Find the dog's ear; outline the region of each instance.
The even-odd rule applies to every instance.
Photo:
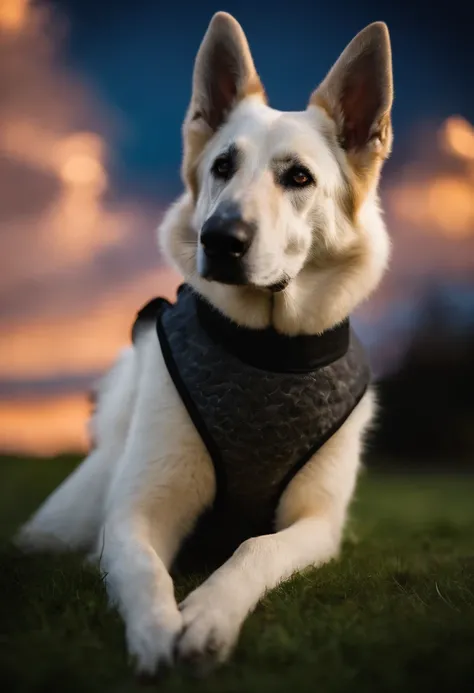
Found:
[[[198,52],[195,63],[193,78],[193,90],[190,116],[193,121],[203,121],[213,133],[222,123],[233,106],[242,99],[252,94],[263,95],[263,88],[256,72],[246,37],[239,23],[230,15],[222,11],[213,16]]]
[[[213,16],[198,52],[195,63],[193,78],[193,88],[191,101],[183,128],[185,155],[183,165],[183,174],[186,182],[193,188],[193,169],[195,160],[206,143],[225,120],[232,108],[240,101],[249,96],[253,96],[265,100],[264,90],[256,71],[245,34],[237,21],[230,15],[224,12],[219,12]]]
[[[389,155],[392,141],[391,121],[390,116],[393,98],[393,82],[390,40],[387,25],[382,22],[376,22],[366,27],[351,41],[321,84],[311,96],[310,104],[322,107],[335,122],[340,144],[349,156],[351,162],[359,174],[364,174],[377,162],[381,162]]]

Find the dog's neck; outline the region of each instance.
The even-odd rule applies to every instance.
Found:
[[[311,372],[334,362],[346,354],[350,341],[350,325],[347,319],[332,329],[317,335],[302,334],[291,336],[279,332],[271,326],[259,329],[245,327],[230,319],[194,291],[194,303],[199,323],[212,339],[240,360],[255,367],[269,371],[289,373],[300,373]],[[183,284],[178,293],[193,290]]]
[[[373,271],[359,258],[355,258],[336,268],[323,269],[316,272],[312,269],[304,269],[283,291],[274,292],[249,286],[237,287],[210,282],[194,276],[190,282],[194,288],[225,315],[233,321],[242,326],[257,329],[272,327],[280,333],[292,336],[297,335],[314,335],[321,334],[344,322],[358,305],[371,292],[374,281]]]

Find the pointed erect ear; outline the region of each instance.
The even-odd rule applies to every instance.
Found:
[[[390,115],[393,98],[393,83],[390,41],[387,26],[382,22],[377,22],[368,26],[357,35],[346,48],[324,80],[311,97],[310,104],[321,106],[335,122],[340,144],[352,157],[353,163],[365,169],[374,159],[384,160],[390,152],[392,137]]]
[[[193,78],[193,91],[189,115],[194,121],[202,119],[213,132],[222,124],[233,105],[250,94],[264,95],[264,91],[256,71],[245,34],[237,21],[228,13],[220,12],[213,16],[198,52],[195,63]]]
[[[255,96],[265,101],[265,93],[256,71],[245,34],[237,21],[230,15],[224,12],[219,12],[213,16],[198,52],[195,63],[193,78],[193,89],[191,101],[184,125],[185,155],[183,174],[188,183],[193,183],[189,179],[194,161],[208,140],[226,119],[231,110],[240,101],[249,96]]]

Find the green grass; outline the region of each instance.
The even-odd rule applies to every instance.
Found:
[[[232,662],[205,680],[195,681],[179,670],[151,687],[165,692],[256,693],[261,691],[334,693],[341,692],[474,691],[474,477],[420,476],[386,476],[365,474],[359,487],[341,559],[317,571],[307,571],[267,597],[248,620]],[[130,693],[144,690],[127,665],[122,626],[116,613],[107,609],[103,585],[96,571],[83,567],[77,557],[24,557],[5,545],[0,556],[0,683],[3,691]],[[72,467],[71,459],[51,461],[0,460],[0,533],[3,540]],[[181,593],[186,590],[186,584],[177,586]]]

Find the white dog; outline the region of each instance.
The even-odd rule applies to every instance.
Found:
[[[134,342],[100,384],[92,426],[96,446],[74,473],[52,494],[19,534],[20,545],[34,549],[80,549],[99,556],[109,592],[125,621],[128,647],[141,672],[152,672],[176,658],[206,665],[225,660],[234,646],[244,619],[265,593],[298,571],[325,563],[337,554],[348,507],[356,483],[363,435],[373,414],[373,394],[367,387],[367,372],[348,326],[348,315],[375,289],[386,267],[390,245],[377,200],[378,175],[391,147],[392,71],[388,30],[383,22],[367,26],[348,46],[301,112],[287,113],[269,108],[241,26],[225,12],[214,15],[195,62],[192,99],[184,125],[184,193],[166,215],[161,227],[162,248],[186,279],[176,307],[155,301],[143,311],[134,331]],[[220,507],[220,520],[208,520],[204,534],[218,524],[228,538],[230,557],[178,606],[169,572],[180,548],[206,510]],[[226,525],[230,515],[246,527],[236,551]]]

